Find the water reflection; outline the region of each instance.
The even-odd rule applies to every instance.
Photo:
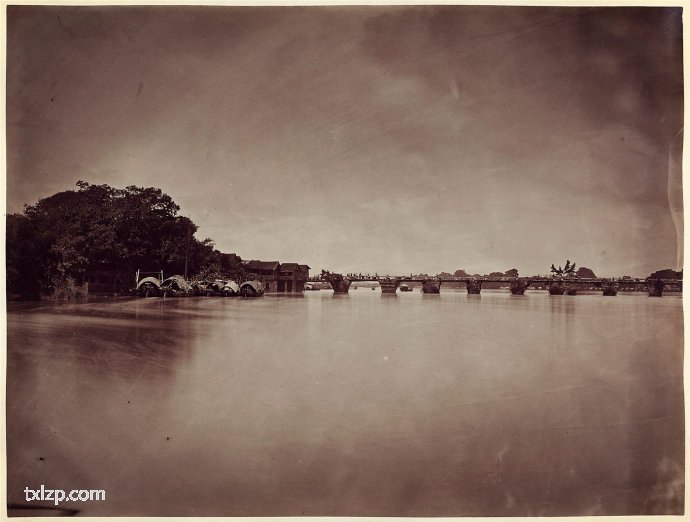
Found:
[[[145,314],[137,307],[126,314],[116,312],[105,318],[102,310],[83,313],[83,308],[71,313],[66,310],[41,312],[22,312],[15,316],[10,315],[8,327],[11,337],[17,340],[17,350],[12,350],[7,362],[19,373],[47,363],[52,370],[55,366],[68,367],[81,375],[92,375],[99,378],[127,379],[135,375],[145,374],[149,377],[170,373],[190,355],[190,349],[198,339],[200,332],[189,323],[162,316],[162,310],[157,310],[152,315],[150,307]]]

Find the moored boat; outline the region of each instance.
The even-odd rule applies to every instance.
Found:
[[[226,283],[218,278],[216,281],[210,282],[206,285],[206,295],[211,296],[215,295],[216,296],[222,295],[222,291],[225,284]]]
[[[239,295],[240,289],[240,285],[234,281],[230,280],[226,281],[221,290],[221,294],[227,297],[231,297]]]
[[[137,286],[136,291],[137,295],[143,297],[158,296],[162,295],[161,287],[161,283],[159,279],[155,277],[150,276],[144,278],[137,282]]]
[[[206,295],[206,291],[208,283],[205,281],[201,281],[197,280],[192,282],[191,285],[193,293],[193,295],[199,296],[202,295]]]
[[[411,292],[413,291],[412,287],[405,283],[401,283],[399,286],[400,291],[403,292]]]
[[[259,297],[264,295],[265,288],[262,282],[258,280],[250,280],[242,283],[239,287],[239,294],[243,297]]]
[[[192,286],[180,275],[174,275],[162,281],[160,285],[163,296],[174,296],[193,295],[194,291]]]

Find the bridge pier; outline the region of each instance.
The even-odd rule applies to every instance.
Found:
[[[548,290],[550,295],[562,295],[564,294],[566,289],[562,282],[554,282],[549,285]]]
[[[380,285],[382,294],[395,294],[400,283],[400,279],[396,278],[393,279],[389,278],[383,278],[378,280]]]
[[[530,282],[523,279],[516,279],[510,282],[510,290],[512,295],[524,295],[526,288],[529,286]]]
[[[607,283],[603,283],[601,286],[603,294],[603,296],[616,296],[618,291],[618,286],[613,282],[609,282]]]
[[[649,297],[662,297],[663,293],[664,286],[664,282],[658,279],[653,280],[648,280],[646,284],[648,292]]]
[[[483,282],[498,283],[503,287],[508,283],[512,295],[523,295],[528,287],[536,285],[540,288],[546,286],[550,295],[576,295],[579,289],[601,289],[604,296],[616,296],[619,290],[641,290],[641,286],[645,286],[650,297],[661,297],[665,289],[672,292],[682,291],[682,280],[674,279],[590,278],[533,276],[535,277],[449,277],[445,282],[465,283],[468,295],[480,295]],[[395,294],[401,283],[414,282],[422,284],[422,294],[439,294],[443,280],[438,277],[416,277],[412,275],[390,276],[351,274],[344,275],[323,270],[320,278],[315,278],[315,280],[328,282],[336,294],[347,294],[352,282],[367,281],[376,281],[380,286],[381,292],[387,294]],[[140,293],[145,294],[145,289],[139,288]]]
[[[429,279],[424,281],[422,287],[422,292],[426,294],[440,294],[440,289],[442,282],[440,279]]]
[[[481,281],[473,280],[467,280],[466,283],[467,291],[468,295],[479,295],[481,291],[481,287],[482,283]]]
[[[349,288],[351,284],[351,281],[345,277],[342,276],[342,274],[332,273],[324,270],[322,273],[322,278],[328,282],[331,286],[333,288],[334,294],[345,294],[349,292]]]

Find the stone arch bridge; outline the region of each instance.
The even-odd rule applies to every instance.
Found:
[[[348,293],[352,282],[377,282],[381,287],[382,293],[396,293],[400,285],[413,282],[422,283],[422,292],[427,293],[439,293],[443,283],[465,283],[468,294],[480,294],[484,283],[499,283],[508,286],[512,294],[522,295],[528,287],[536,287],[547,288],[551,295],[575,295],[578,289],[584,290],[596,289],[601,290],[603,296],[615,296],[619,290],[646,290],[649,296],[661,297],[664,291],[682,291],[682,279],[660,279],[604,278],[566,278],[537,276],[517,278],[505,277],[443,277],[386,276],[363,274],[341,274],[323,271],[321,278],[312,278],[311,281],[326,281],[330,283],[335,293]]]

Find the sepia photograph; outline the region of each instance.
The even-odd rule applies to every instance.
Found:
[[[25,5],[6,5],[5,411],[7,516],[12,517],[533,517],[684,515],[685,467],[682,162],[684,117],[683,8],[679,6],[361,5]]]

